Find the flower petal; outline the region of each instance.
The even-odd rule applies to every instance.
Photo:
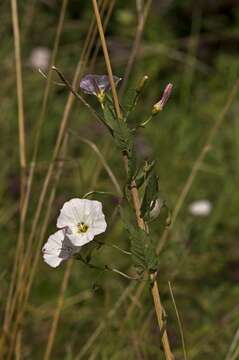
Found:
[[[44,254],[43,257],[45,262],[50,266],[54,268],[55,268],[60,265],[60,263],[64,260],[54,255]]]
[[[84,203],[85,199],[81,199],[75,198],[69,201],[65,202],[60,212],[60,214],[57,220],[57,228],[70,227],[74,226],[73,227],[78,224],[78,223],[83,221],[82,216],[84,212]]]
[[[107,224],[103,215],[102,217],[97,219],[91,227],[90,230],[91,231],[95,234],[93,235],[97,235],[103,232],[105,232],[107,225]]]
[[[66,235],[66,234],[65,230],[58,230],[58,231],[49,237],[48,240],[42,249],[44,261],[49,265],[53,267],[56,267],[60,265],[60,264],[63,260],[67,260],[69,258],[74,254],[79,252],[81,247],[77,247],[72,244]]]
[[[79,247],[84,245],[88,243],[93,240],[94,236],[94,234],[90,231],[85,232],[87,233],[77,234],[72,234],[68,235],[69,239],[73,245]]]
[[[94,219],[98,214],[102,213],[102,205],[100,201],[93,200],[74,198],[69,201],[65,202],[62,208],[59,216],[57,220],[57,228],[69,227],[70,229],[74,229],[77,224],[83,222],[90,226]]]
[[[85,93],[90,94],[96,95],[100,93],[101,92],[105,92],[110,90],[110,83],[108,75],[102,75],[88,74],[83,77],[80,82],[80,87]],[[114,80],[116,87],[117,85],[121,79],[122,78],[116,77],[118,76],[113,76],[113,80]]]
[[[97,83],[95,79],[95,75],[89,74],[88,74],[81,79],[80,83],[80,87],[84,92],[88,94],[92,94],[96,95],[99,91],[99,87],[98,89]]]
[[[58,254],[61,252],[62,244],[63,241],[65,237],[65,232],[62,230],[58,230],[57,232],[49,236],[48,240],[44,246],[42,250],[44,254]]]

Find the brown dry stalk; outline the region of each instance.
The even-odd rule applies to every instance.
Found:
[[[100,325],[98,326],[96,330],[90,337],[87,342],[82,348],[80,352],[76,358],[78,360],[82,359],[84,357],[95,341],[107,325],[107,324],[115,315],[117,311],[121,306],[130,294],[134,288],[136,283],[132,282],[131,282],[129,286],[123,291],[113,308],[109,311],[105,317],[105,319],[101,321]]]
[[[19,20],[18,15],[17,0],[11,0],[12,23],[13,27],[14,41],[15,59],[16,73],[17,97],[18,101],[18,114],[19,136],[19,152],[20,156],[21,178],[21,191],[20,208],[21,208],[24,195],[24,191],[26,171],[26,156],[25,133],[24,115],[23,94],[22,72],[21,59],[21,52],[20,37]]]
[[[28,274],[24,270],[29,268],[31,269],[30,265],[31,257],[32,243],[36,228],[38,220],[40,215],[48,186],[53,174],[54,165],[57,159],[58,154],[61,146],[62,137],[65,131],[66,125],[72,105],[73,105],[74,97],[71,93],[68,98],[68,99],[61,123],[60,129],[55,147],[54,149],[52,161],[49,166],[48,170],[40,197],[37,209],[29,239],[28,247],[25,258],[22,264],[21,271],[22,277],[20,277],[20,281],[18,283],[18,292],[17,290],[15,298],[18,298],[19,308],[17,314],[17,318],[14,324],[15,331],[13,331],[14,337],[15,337],[18,326],[24,312],[25,306],[22,306],[22,304],[26,303],[30,291],[29,287],[31,288],[32,281],[30,281],[30,286],[26,285],[27,283]],[[94,20],[90,27],[82,52],[81,58],[77,66],[73,82],[74,89],[77,85],[78,79],[82,71],[82,65],[87,62],[96,36],[97,30],[94,26]],[[35,252],[35,257],[40,257],[39,256],[39,252]],[[86,59],[85,63],[83,61],[84,57]],[[30,279],[34,278],[30,274]],[[34,263],[38,262],[35,258]],[[20,296],[18,295],[20,290]]]
[[[139,49],[142,38],[144,28],[146,20],[148,16],[150,8],[151,8],[152,0],[148,0],[144,6],[143,11],[139,13],[138,18],[138,23],[137,27],[134,41],[131,53],[130,52],[129,60],[128,60],[121,87],[119,93],[119,95],[120,99],[125,90],[129,77]]]
[[[64,165],[63,161],[58,161],[55,173],[54,184],[52,189],[49,195],[48,203],[46,207],[46,212],[45,217],[41,231],[39,235],[39,240],[36,247],[35,251],[36,255],[34,260],[30,271],[29,280],[25,289],[24,295],[24,299],[22,301],[21,305],[21,309],[18,309],[17,314],[12,332],[12,341],[9,347],[9,353],[8,357],[11,358],[14,348],[15,342],[18,338],[18,334],[22,332],[22,322],[30,291],[38,262],[39,257],[41,253],[41,247],[44,240],[52,209],[53,204],[55,197],[56,191]],[[66,153],[67,145],[68,135],[66,135],[63,142],[61,154],[62,158],[64,158]]]
[[[206,148],[210,149],[211,143],[216,135],[221,125],[224,120],[227,113],[235,98],[239,85],[239,81],[237,81],[229,95],[228,99],[226,104],[212,128],[210,134],[214,134],[213,136],[209,135],[208,138],[197,159],[195,160],[193,168],[178,198],[172,217],[173,220],[170,227],[171,230],[173,226],[182,206],[186,196],[188,193],[199,170],[204,159],[204,156],[201,154],[204,153]],[[145,287],[145,285],[142,281],[137,288],[131,304],[126,314],[124,322],[128,320],[132,314],[135,307],[138,302],[139,297],[140,298]],[[89,347],[87,342],[85,346],[82,350],[83,357],[87,351],[93,344],[104,329],[104,327],[98,326],[92,335],[89,341],[91,345]],[[162,239],[164,245],[169,233],[166,228],[160,239],[159,244],[160,245]],[[148,317],[145,322],[145,326],[150,321],[151,317]],[[158,255],[162,247],[162,245],[158,249]],[[127,291],[128,287],[127,288],[123,291]],[[122,326],[120,330],[122,332]],[[184,190],[187,188],[187,191]]]
[[[69,94],[67,102],[64,112],[60,125],[60,129],[58,135],[57,141],[55,145],[53,154],[52,159],[50,164],[44,181],[43,186],[39,199],[32,226],[28,241],[28,245],[26,251],[25,257],[22,262],[19,276],[18,281],[18,285],[17,289],[15,293],[15,298],[18,298],[19,304],[19,289],[24,289],[24,283],[28,274],[27,275],[26,269],[31,267],[29,265],[33,256],[32,251],[33,240],[35,235],[40,216],[49,185],[54,172],[54,169],[58,154],[60,150],[61,144],[64,134],[68,119],[69,114],[74,101],[73,95]],[[86,45],[83,49],[81,58],[77,66],[77,77],[79,75],[83,61],[83,57],[87,50]],[[92,33],[93,27],[90,27],[87,38],[85,44],[88,44],[91,40]],[[15,304],[12,308],[14,309]],[[75,79],[75,83],[77,82]]]
[[[20,214],[20,230],[24,225],[24,220],[22,210],[23,201],[25,193],[26,173],[26,156],[25,133],[24,105],[23,102],[23,89],[22,74],[21,55],[20,34],[17,3],[17,0],[11,0],[11,6],[12,20],[14,39],[15,62],[16,70],[17,99],[18,101],[18,116],[19,138],[19,144],[20,166],[21,170],[20,183],[20,204],[19,208]],[[17,256],[21,256],[23,252],[24,240],[23,232],[19,231],[18,246]],[[18,263],[18,257],[15,258],[16,268]],[[8,309],[8,303],[6,303],[6,309]],[[2,340],[0,343],[0,347],[1,349]]]
[[[107,70],[110,82],[112,93],[114,103],[117,116],[119,121],[121,121],[122,117],[118,98],[115,85],[113,78],[113,74],[110,60],[104,33],[100,15],[97,2],[96,0],[92,0],[93,7],[96,19],[100,37],[105,60]],[[160,299],[156,279],[156,274],[152,274],[151,278],[153,285],[151,291],[154,300],[155,310],[157,315],[158,323],[161,331],[163,327],[163,310]],[[140,201],[138,191],[133,180],[131,187],[131,194],[135,211],[137,222],[139,227],[145,230],[147,230],[143,220],[140,216]],[[162,341],[165,354],[167,360],[172,360],[173,358],[170,347],[166,331],[166,329],[163,334]],[[124,164],[127,165],[127,159],[126,155],[123,155],[124,160]]]
[[[40,134],[45,116],[46,108],[50,89],[51,71],[47,80],[46,87],[44,92],[43,101],[41,112],[38,121],[38,128],[34,145],[33,157],[31,163],[30,170],[28,178],[27,183],[21,214],[22,222],[21,220],[20,225],[18,241],[13,268],[12,277],[8,295],[6,305],[5,315],[3,328],[5,333],[7,332],[8,324],[10,320],[13,313],[14,309],[11,309],[12,303],[13,291],[15,286],[16,280],[16,276],[18,272],[18,266],[20,266],[19,262],[22,257],[19,250],[22,246],[22,242],[24,237],[24,230],[27,211],[28,207],[34,173],[35,167],[39,144]],[[56,57],[64,21],[65,13],[68,1],[69,0],[63,0],[58,23],[51,61],[52,65],[55,61]]]
[[[187,356],[185,342],[183,328],[182,322],[180,317],[179,313],[175,299],[172,287],[170,282],[168,282],[169,289],[175,311],[179,327],[179,329],[181,337],[182,344],[184,357],[184,360],[187,360]]]
[[[213,141],[224,119],[234,100],[238,90],[239,84],[239,80],[237,80],[230,93],[228,97],[227,101],[225,105],[214,124],[202,149],[194,163],[193,167],[183,188],[179,196],[172,214],[171,224],[170,227],[165,229],[159,241],[157,249],[157,254],[159,255],[165,245],[168,238],[169,234],[173,227],[180,211],[184,202],[200,169],[207,154],[211,147]],[[144,289],[145,285],[143,282],[137,287],[137,292],[135,298],[139,299]],[[129,319],[135,307],[135,300],[129,308],[128,312],[126,316],[126,320]]]
[[[70,265],[66,267],[62,281],[56,309],[54,313],[51,327],[47,342],[46,349],[44,357],[44,360],[48,360],[50,358],[53,347],[54,341],[56,334],[61,312],[64,304],[64,299],[66,288],[67,288],[71,270],[72,268],[72,261],[70,261]],[[121,193],[121,189],[119,187],[117,180],[109,167],[106,162],[103,156],[98,149],[94,147],[94,152],[95,150],[100,158],[99,164],[101,168],[105,167],[112,181],[116,188],[117,192]],[[106,14],[105,18],[104,27],[104,31],[108,24],[115,2],[116,1],[111,1]],[[99,49],[99,46],[97,46],[93,55],[91,62],[91,67],[93,67],[97,57]],[[103,4],[102,8],[101,13],[104,14],[107,4],[107,0]],[[87,140],[83,139],[81,140],[87,143]],[[90,143],[89,141],[88,145],[95,146]],[[98,175],[101,174],[99,170]]]
[[[68,282],[70,275],[74,259],[70,259],[67,264],[66,267],[59,295],[58,300],[56,307],[56,309],[53,316],[53,320],[51,325],[51,329],[49,334],[45,353],[43,359],[44,360],[49,360],[51,355],[52,350],[55,337],[59,320],[60,315],[64,302],[64,298],[65,292],[67,288]]]
[[[24,250],[24,235],[22,230],[24,226],[24,218],[22,210],[25,192],[26,178],[26,155],[25,132],[25,127],[23,95],[22,69],[21,60],[21,55],[20,34],[18,14],[17,0],[11,0],[12,21],[14,38],[15,63],[16,69],[17,100],[18,102],[18,116],[19,138],[19,144],[20,166],[21,170],[20,183],[20,204],[19,208],[20,214],[20,230],[18,240],[16,265],[17,267],[19,259],[22,255]]]

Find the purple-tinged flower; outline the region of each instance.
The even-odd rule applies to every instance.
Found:
[[[170,82],[165,88],[162,96],[160,100],[155,104],[154,105],[152,111],[153,114],[156,114],[161,111],[167,102],[172,92],[173,86]]]
[[[100,102],[103,102],[105,94],[105,92],[109,91],[111,87],[110,84],[109,77],[106,75],[100,75],[88,74],[83,77],[80,82],[80,88],[87,94],[94,95],[98,98]],[[113,79],[116,86],[120,82],[121,78],[117,77],[118,76],[113,76]]]

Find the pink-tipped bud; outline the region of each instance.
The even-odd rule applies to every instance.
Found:
[[[154,105],[152,109],[152,114],[156,114],[161,111],[163,110],[163,108],[167,102],[172,92],[173,86],[170,82],[165,88],[162,96],[160,100],[160,101],[155,104]]]

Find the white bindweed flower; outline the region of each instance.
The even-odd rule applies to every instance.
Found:
[[[105,231],[107,226],[104,215],[102,211],[102,206],[101,202],[93,200],[74,198],[64,204],[62,208],[59,216],[57,220],[57,228],[66,228],[66,232],[67,236],[74,246],[81,246],[93,240],[94,236],[99,234]]]
[[[59,266],[61,262],[68,259],[75,254],[79,252],[81,247],[73,245],[66,236],[66,231],[64,230],[58,230],[57,232],[52,235],[49,236],[48,240],[42,249],[44,261],[50,266],[55,268],[55,267]]]
[[[212,205],[210,201],[205,199],[203,199],[201,200],[195,201],[190,204],[189,207],[189,211],[192,215],[197,216],[208,216],[210,213],[212,209]]]

